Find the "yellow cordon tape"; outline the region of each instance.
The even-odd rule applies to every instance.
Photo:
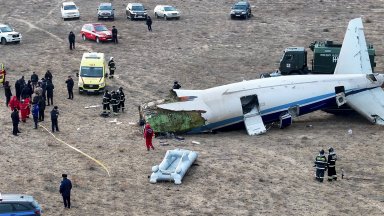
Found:
[[[102,167],[107,173],[110,178],[110,174],[108,168],[106,166],[96,159],[83,152],[75,147],[72,146],[63,141],[58,138],[51,132],[45,127],[43,125],[39,124],[39,126],[43,128],[57,140],[62,143],[73,149],[78,152],[90,159],[92,160]]]

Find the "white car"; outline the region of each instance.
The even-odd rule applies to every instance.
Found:
[[[154,13],[156,18],[162,18],[165,20],[173,18],[178,19],[180,18],[180,13],[175,7],[168,5],[157,5],[154,9]]]
[[[71,18],[75,18],[79,19],[80,17],[79,9],[74,2],[63,2],[61,8],[61,13],[63,20]]]
[[[4,45],[11,42],[20,43],[22,36],[19,32],[15,32],[9,25],[1,24],[0,25],[0,40],[2,45]]]

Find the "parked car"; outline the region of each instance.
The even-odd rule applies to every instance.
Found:
[[[98,20],[103,19],[109,19],[114,20],[114,10],[115,10],[112,5],[112,3],[100,3],[100,4],[97,10],[98,10],[97,16],[98,14]]]
[[[146,19],[147,17],[147,13],[145,7],[140,3],[129,3],[126,8],[126,14],[127,18],[132,20],[137,19]]]
[[[179,19],[180,17],[180,13],[175,7],[168,5],[157,5],[154,9],[154,13],[156,18],[162,18],[165,20],[167,20],[171,18]]]
[[[16,216],[20,215],[21,216],[41,216],[41,212],[42,212],[41,208],[37,202],[35,201],[33,197],[29,195],[17,194],[0,194],[0,216],[8,216],[12,215]]]
[[[240,1],[236,3],[235,3],[231,9],[230,14],[231,19],[240,18],[246,19],[250,18],[252,14],[251,13],[251,7],[249,2],[247,1]]]
[[[69,19],[71,18],[75,18],[80,19],[80,16],[79,9],[74,2],[63,2],[61,8],[61,12],[63,20]]]
[[[7,43],[13,42],[16,43],[20,43],[22,36],[19,32],[15,32],[13,28],[12,28],[8,25],[4,24],[0,24],[0,40],[2,45],[4,45]]]
[[[112,32],[104,25],[99,23],[96,23],[92,24],[84,24],[80,32],[81,36],[84,41],[87,39],[91,40],[95,40],[98,44],[99,43],[102,41],[112,41]]]

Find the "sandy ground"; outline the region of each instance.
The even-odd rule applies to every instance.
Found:
[[[63,21],[60,17],[60,1],[48,0],[8,1],[0,0],[0,22],[9,23],[24,35],[21,45],[0,46],[0,62],[5,63],[12,86],[22,74],[29,78],[33,70],[41,77],[48,68],[53,72],[55,88],[54,104],[59,106],[61,114],[59,121],[60,132],[57,137],[98,159],[110,169],[111,177],[97,164],[56,140],[41,128],[34,130],[30,119],[20,125],[22,133],[19,137],[12,137],[10,111],[4,105],[4,91],[0,88],[0,131],[1,135],[0,154],[0,193],[23,193],[33,195],[43,207],[45,215],[334,215],[384,215],[384,148],[382,144],[383,127],[372,125],[360,117],[341,117],[319,112],[298,118],[291,127],[281,130],[274,126],[263,136],[248,136],[245,130],[185,136],[185,141],[168,140],[169,146],[159,146],[159,140],[155,139],[155,151],[147,152],[139,127],[128,124],[138,120],[137,105],[144,102],[165,97],[174,80],[179,80],[184,89],[203,89],[246,79],[255,79],[262,72],[275,70],[284,48],[290,46],[307,46],[314,40],[329,40],[342,41],[347,24],[350,19],[363,16],[367,41],[374,44],[377,51],[377,71],[383,71],[383,0],[358,1],[301,0],[289,1],[252,1],[254,17],[246,21],[229,20],[229,9],[233,2],[220,0],[142,1],[153,18],[153,8],[158,4],[173,4],[181,10],[182,18],[178,21],[154,20],[153,32],[149,33],[143,21],[130,21],[125,18],[126,1],[114,0],[117,20],[104,23],[110,27],[115,24],[119,31],[119,45],[80,40],[79,30],[84,23],[97,22],[96,15],[97,2],[89,0],[77,1],[81,14],[81,20]],[[117,63],[117,78],[109,83],[109,89],[125,88],[127,112],[118,116],[119,125],[98,116],[100,109],[84,109],[84,107],[101,103],[101,96],[79,95],[76,91],[74,101],[66,100],[65,77],[77,73],[83,51],[103,52],[108,56],[114,56]],[[160,163],[167,149],[184,148],[197,151],[200,156],[179,187],[169,183],[150,184],[148,179],[153,165]],[[345,178],[336,182],[319,184],[314,179],[313,160],[320,148],[334,147],[339,157],[337,171],[345,170]],[[71,210],[64,210],[58,190],[62,173],[67,173],[73,184]],[[67,34],[72,30],[77,34],[76,51],[68,50]],[[49,127],[51,122],[45,121],[42,125]],[[200,145],[192,144],[191,141],[200,141]],[[53,108],[47,107],[46,115]],[[346,133],[351,128],[353,135]]]

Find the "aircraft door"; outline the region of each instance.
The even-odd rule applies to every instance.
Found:
[[[336,102],[338,106],[339,107],[346,103],[347,101],[345,95],[345,91],[344,86],[336,86],[335,88],[336,98]]]
[[[255,135],[262,134],[266,132],[266,129],[261,117],[259,110],[259,103],[257,95],[248,95],[250,96],[245,96],[240,98],[241,102],[244,120],[244,123],[246,127],[247,131],[249,135]]]

